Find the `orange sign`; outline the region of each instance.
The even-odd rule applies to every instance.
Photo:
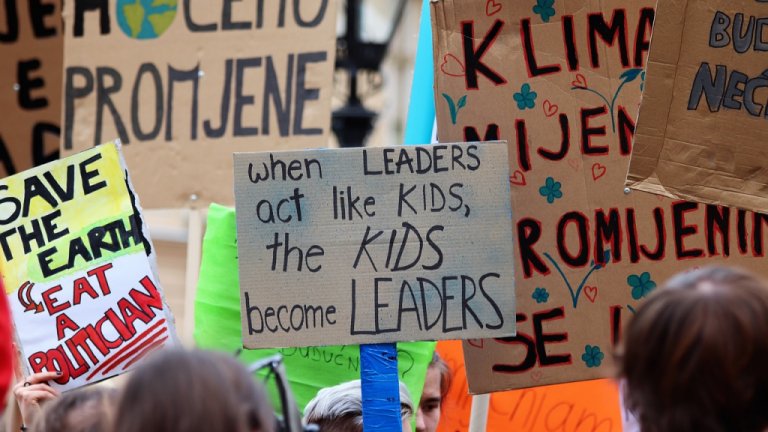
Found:
[[[613,380],[597,380],[503,392],[492,393],[487,428],[489,432],[513,431],[524,432],[530,431],[587,432],[619,432],[623,429],[620,415],[618,387]],[[452,370],[453,379],[449,393],[443,403],[442,414],[438,432],[459,432],[468,430],[472,397],[468,392],[462,349],[460,341],[442,341],[437,343],[437,350]]]

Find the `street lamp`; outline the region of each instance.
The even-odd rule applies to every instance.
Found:
[[[358,94],[358,71],[379,72],[380,68],[404,11],[406,0],[346,0],[346,13],[338,29],[337,41],[336,70],[343,70],[347,73],[349,87],[348,98],[344,106],[334,111],[332,115],[332,127],[341,147],[362,147],[366,138],[373,128],[373,123],[377,114],[364,106]]]

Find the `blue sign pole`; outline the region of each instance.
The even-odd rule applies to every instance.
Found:
[[[396,343],[360,345],[361,378],[364,432],[400,432],[402,428]],[[433,66],[432,53],[432,37],[429,0],[424,0],[421,14],[419,35],[412,88],[404,141],[406,145],[426,144],[431,141],[435,118]]]

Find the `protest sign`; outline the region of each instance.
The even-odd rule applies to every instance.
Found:
[[[765,168],[768,152],[764,147],[768,137],[767,117],[768,83],[765,62],[768,45],[765,28],[768,24],[768,3],[758,0],[659,0],[658,17],[649,58],[645,91],[639,117],[627,182],[630,187],[674,198],[742,208],[754,211],[768,211],[768,172]]]
[[[513,335],[515,330],[509,190],[506,144],[500,142],[410,147],[399,147],[248,154],[235,154],[235,180],[243,341],[248,348],[365,343]]]
[[[624,324],[643,299],[672,274],[692,267],[714,264],[739,265],[768,276],[764,261],[768,216],[672,199],[624,188],[638,104],[643,84],[643,67],[650,40],[655,1],[511,2],[442,0],[433,3],[438,131],[439,140],[508,139],[514,226],[518,333],[517,337],[468,341],[464,346],[470,390],[477,393],[599,378],[611,375],[612,351]]]
[[[67,390],[105,379],[128,370],[150,351],[176,342],[171,313],[164,303],[154,269],[154,250],[142,218],[140,203],[132,188],[118,145],[111,143],[24,172],[0,181],[0,245],[2,249],[0,272],[11,306],[22,363],[27,373],[58,370],[63,374],[51,384]]]
[[[135,186],[146,208],[170,208],[210,202],[233,204],[231,156],[232,152],[326,147],[330,128],[330,101],[335,51],[335,0],[228,1],[128,0],[107,1],[75,0],[66,2],[62,152],[66,155],[95,145],[103,139],[118,137],[125,146],[125,158],[134,171]]]
[[[15,174],[58,158],[61,104],[63,40],[61,25],[61,0],[51,0],[47,2],[10,0],[0,4],[0,75],[0,106],[2,110],[0,121],[0,178]]]
[[[198,288],[195,301],[195,340],[198,347],[234,353],[242,346],[240,323],[240,294],[237,267],[237,253],[235,219],[235,210],[214,204],[209,207]],[[359,347],[355,345],[252,350],[244,350],[239,357],[246,364],[277,354],[282,354],[291,388],[301,411],[320,389],[361,378]],[[422,391],[426,370],[431,359],[435,344],[431,342],[398,343],[398,362],[400,379],[408,388],[413,399],[417,401]],[[273,385],[269,389],[273,402],[280,402],[276,389]]]
[[[488,412],[487,431],[503,431],[510,430],[523,432],[544,431],[579,432],[589,431],[598,432],[620,432],[622,428],[619,395],[616,383],[611,380],[596,380],[584,382],[573,383],[494,393],[490,397],[490,406]],[[451,369],[453,380],[449,391],[442,403],[442,412],[438,432],[464,432],[468,430],[472,397],[468,393],[467,383],[461,345],[460,341],[440,341],[437,345],[437,351]]]

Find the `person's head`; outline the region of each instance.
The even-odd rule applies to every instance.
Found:
[[[245,413],[250,432],[273,432],[276,424],[276,419],[266,393],[264,387],[255,381],[253,377],[241,363],[231,356],[221,353],[211,353],[216,357],[218,362],[227,376],[228,382],[239,401],[242,409]]]
[[[416,432],[435,432],[440,421],[441,407],[442,401],[448,392],[451,380],[451,372],[448,366],[435,351],[432,360],[428,367],[421,398],[418,408],[416,418]]]
[[[319,426],[321,432],[363,432],[363,426],[361,380],[355,380],[332,387],[321,389],[315,397],[306,406],[303,420],[305,424],[314,424]],[[414,411],[410,395],[404,384],[400,383],[401,418],[404,431],[410,431],[410,420]]]
[[[41,413],[30,426],[30,430],[37,432],[96,432],[109,430],[111,426],[114,412],[114,406],[118,399],[118,392],[115,388],[101,387],[90,388],[71,391],[64,394],[46,405]]]
[[[768,312],[768,287],[760,280],[747,272],[717,267],[698,270],[676,276],[642,305],[629,323],[624,336],[623,349],[618,355],[620,374],[626,381],[625,399],[629,408],[638,418],[643,432],[733,431],[746,432],[764,431],[768,426]]]
[[[156,432],[167,431],[190,432],[248,432],[248,427],[245,412],[236,392],[233,388],[228,374],[216,355],[201,351],[169,350],[157,354],[140,367],[129,378],[119,401],[113,432]]]

